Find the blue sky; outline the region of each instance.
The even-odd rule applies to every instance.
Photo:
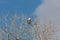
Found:
[[[29,17],[33,17],[31,18],[35,17],[33,13],[38,6],[42,3],[42,0],[0,0],[0,18],[6,15],[8,11],[9,13],[9,15],[14,15],[15,11],[17,13],[15,14],[22,16],[20,15],[25,15]],[[2,31],[2,36],[5,36],[5,35]],[[32,40],[32,38],[30,36],[31,39],[29,40]],[[3,37],[3,38],[4,38],[5,37]]]
[[[14,14],[14,12],[18,12],[16,13],[21,15],[22,14],[31,16],[31,14],[34,15],[32,13],[34,12],[35,8],[38,8],[36,7],[42,3],[42,0],[0,0],[0,15],[4,15],[8,10],[10,14]]]
[[[34,14],[36,15],[40,20],[41,24],[42,22],[47,22],[47,21],[51,20],[53,23],[57,25],[58,24],[58,26],[60,26],[60,0],[44,0],[44,2],[42,0],[0,0],[0,18],[2,16],[3,17],[4,15],[6,15],[7,12],[9,11],[10,14],[13,15],[15,11],[18,15],[21,15],[23,14],[31,17],[34,17]],[[56,34],[58,38],[58,40],[60,40],[60,35],[59,35],[60,34],[60,31],[59,31]],[[60,30],[60,27],[57,27],[58,30]],[[33,14],[33,13],[35,13]],[[42,2],[43,2],[43,3]]]

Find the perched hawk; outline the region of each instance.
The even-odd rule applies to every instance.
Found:
[[[31,22],[31,18],[28,18],[27,21],[28,24],[32,23]]]

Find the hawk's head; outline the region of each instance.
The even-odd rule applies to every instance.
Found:
[[[27,21],[28,24],[31,23],[31,18],[28,18]]]

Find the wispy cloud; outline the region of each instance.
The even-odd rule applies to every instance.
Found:
[[[44,22],[48,20],[52,20],[52,22],[56,23],[54,24],[59,24],[60,26],[60,0],[44,0],[44,1],[39,7],[38,5],[38,9],[37,7],[34,13],[34,14],[38,15],[37,16],[40,20],[40,22]],[[57,39],[58,40],[60,40],[60,30],[59,32],[60,28],[60,27],[57,27],[58,31],[57,33],[56,31]]]
[[[38,5],[38,9],[37,7],[34,13],[39,17],[42,22],[47,20],[51,20],[58,24],[60,24],[60,0],[44,0],[44,1],[39,7]]]

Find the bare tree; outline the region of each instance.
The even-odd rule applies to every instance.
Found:
[[[0,36],[0,40],[2,40],[2,36]]]
[[[8,40],[29,40],[29,36],[32,35],[30,29],[31,31],[31,27],[27,22],[27,17],[24,16],[20,18],[20,16],[19,18],[16,14],[13,16],[8,16],[10,15],[4,16],[5,17],[1,19],[0,22],[0,27],[2,30],[3,31],[6,33],[7,39]]]
[[[54,25],[54,23],[53,25],[51,21],[50,21],[46,23],[42,24],[38,22],[40,21],[36,20],[34,24],[34,27],[32,32],[34,36],[34,40],[47,40],[51,39],[51,35],[55,32],[55,28],[56,28]]]
[[[2,30],[3,31],[6,33],[7,39],[8,40],[29,40],[29,36],[33,36],[31,37],[35,40],[48,40],[50,38],[50,34],[51,36],[54,32],[54,25],[53,25],[49,22],[44,24],[40,24],[40,22],[36,19],[30,21],[32,22],[28,24],[27,22],[27,18],[29,17],[23,16],[21,17],[16,15],[16,13],[14,16],[10,16],[8,15],[3,17],[5,18],[0,19],[0,27]]]

